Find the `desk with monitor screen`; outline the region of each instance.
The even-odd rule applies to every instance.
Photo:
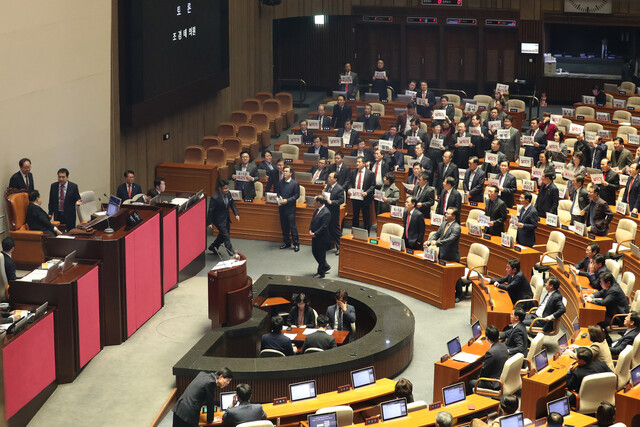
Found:
[[[480,284],[480,279],[475,279],[472,284],[471,309],[470,322],[479,321],[483,329],[490,325],[495,325],[500,331],[510,323],[510,314],[513,310],[513,304],[508,293],[492,284],[486,278],[483,285]]]

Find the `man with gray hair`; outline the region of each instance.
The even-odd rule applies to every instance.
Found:
[[[453,423],[453,416],[449,413],[444,411],[437,413],[436,420],[436,426],[439,427],[451,427]]]

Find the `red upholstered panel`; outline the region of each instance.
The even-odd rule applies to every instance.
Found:
[[[177,266],[177,222],[176,220],[177,210],[174,209],[167,215],[163,217],[163,250],[164,290],[165,293],[177,283],[177,277],[178,273]]]
[[[145,222],[125,237],[126,275],[126,301],[127,323],[127,336],[130,336],[156,312],[160,309],[162,292],[161,273],[160,222],[160,213]]]
[[[94,268],[78,280],[78,315],[79,345],[80,367],[82,367],[92,359],[100,350],[99,281],[99,270],[97,265]]]
[[[179,217],[179,270],[182,270],[206,249],[206,198],[204,198]]]
[[[7,420],[28,403],[55,380],[55,358],[53,313],[49,313],[15,340],[2,349],[3,355],[4,394],[5,398],[5,414]]]

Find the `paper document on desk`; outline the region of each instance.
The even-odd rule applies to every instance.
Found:
[[[187,198],[182,198],[176,197],[172,199],[170,203],[176,205],[182,205],[188,202],[189,199]]]
[[[17,280],[19,281],[23,281],[28,282],[39,281],[45,278],[47,274],[47,270],[41,269],[37,269]]]
[[[231,268],[237,266],[243,265],[246,261],[247,260],[243,260],[229,259],[231,260],[222,261],[215,265],[211,270],[212,271],[228,268]]]
[[[479,359],[481,356],[473,354],[462,352],[455,355],[454,354],[453,360],[460,362],[467,363],[472,363]]]
[[[60,235],[56,236],[56,238],[65,239],[74,239],[75,237],[76,236],[63,235]]]
[[[297,336],[297,334],[295,333],[284,333],[282,334],[291,340],[294,340]]]
[[[308,335],[313,333],[319,330],[315,328],[307,328],[303,331],[303,335]]]

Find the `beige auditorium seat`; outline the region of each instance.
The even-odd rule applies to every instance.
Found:
[[[478,220],[479,216],[484,214],[484,210],[478,209],[471,209],[469,212],[466,223],[467,228],[469,223],[476,225],[478,225]]]
[[[631,378],[630,367],[632,359],[632,346],[628,345],[619,355],[614,368],[614,372],[617,376],[617,386],[616,388],[619,392],[623,387],[630,382]]]
[[[201,144],[206,153],[207,152],[209,148],[216,147],[221,147],[222,145],[222,140],[217,136],[204,136],[201,140]]]
[[[542,292],[545,288],[543,279],[537,275],[532,275],[530,285],[532,291],[533,297],[530,299],[524,299],[516,301],[514,308],[523,304],[539,306],[541,299]]]
[[[612,120],[617,120],[619,124],[620,123],[627,122],[631,122],[631,114],[629,111],[621,110],[615,110],[613,114]]]
[[[402,238],[404,231],[404,227],[398,224],[391,223],[387,223],[382,226],[382,229],[380,235],[380,240],[388,242],[390,241],[390,236],[399,237],[397,238]]]
[[[282,152],[282,158],[285,159],[293,159],[295,160],[299,158],[299,147],[295,145],[289,144],[281,144],[278,151]]]
[[[306,201],[306,189],[304,186],[300,185],[300,195],[296,202],[297,203],[305,203]]]
[[[260,112],[256,112],[251,114],[251,123],[256,126],[257,133],[261,142],[262,148],[268,147],[270,144],[271,133],[269,125],[269,119],[266,113]]]
[[[247,111],[241,110],[236,110],[231,113],[230,122],[231,122],[237,127],[241,124],[249,123],[251,114]]]
[[[610,403],[615,406],[615,396],[617,384],[617,378],[615,373],[611,372],[602,373],[587,375],[583,380],[577,396],[577,400],[576,411],[583,414],[590,414],[595,413],[601,402],[605,401]]]
[[[546,244],[545,252],[541,256],[540,261],[533,266],[535,270],[543,273],[549,270],[549,267],[556,264],[555,256],[563,257],[563,252],[566,238],[564,234],[560,231],[555,230],[550,233],[549,238]]]
[[[292,95],[287,92],[280,92],[275,94],[275,99],[280,100],[280,104],[285,116],[288,128],[295,122],[295,111],[294,111]]]
[[[575,113],[577,118],[583,117],[585,119],[595,119],[595,109],[591,107],[587,106],[580,106],[576,108]]]
[[[261,101],[255,98],[248,98],[243,101],[242,110],[246,111],[250,113],[260,112],[262,110],[261,107]]]
[[[274,427],[273,423],[271,421],[265,420],[261,420],[257,421],[254,421],[237,424],[236,427]]]
[[[584,132],[592,132],[596,133],[600,130],[603,130],[604,128],[602,124],[589,122],[584,125]]]
[[[271,136],[279,136],[282,131],[286,125],[286,119],[282,116],[281,111],[280,102],[276,99],[267,99],[262,104],[262,110],[269,118],[270,122]]]
[[[237,135],[237,130],[235,124],[231,122],[223,122],[225,123],[220,123],[217,128],[217,136],[222,140],[223,140],[228,137],[236,137]]]
[[[623,218],[618,223],[615,234],[615,241],[612,246],[612,249],[608,252],[608,256],[615,259],[618,259],[622,257],[621,251],[630,251],[629,244],[635,241],[637,230],[637,223],[631,219]]]
[[[454,120],[455,122],[459,122],[462,119],[463,115],[463,111],[459,108],[455,107],[457,108],[454,108]]]
[[[374,102],[372,104],[371,102],[372,109],[372,113],[376,113],[382,115],[380,116],[385,115],[385,108],[383,104]]]
[[[632,96],[627,99],[627,107],[633,107],[637,110],[640,105],[640,96]]]
[[[569,133],[568,132],[572,124],[572,122],[570,119],[566,118],[562,118],[560,121],[559,125],[558,123],[558,128],[561,130],[563,130],[559,128],[565,127],[564,128],[563,132],[565,135]],[[566,139],[565,142],[566,144]]]
[[[527,353],[527,357],[524,360],[528,368],[523,368],[521,373],[525,374],[529,371],[534,367],[534,358],[536,354],[543,350],[543,346],[544,334],[539,332],[531,342],[529,349]]]
[[[557,214],[560,221],[565,223],[570,222],[572,217],[570,212],[571,208],[572,202],[571,200],[560,200],[558,205],[558,209]]]
[[[205,158],[205,154],[203,146],[189,146],[185,148],[184,161],[185,164],[200,164],[200,165],[204,164]]]
[[[456,94],[452,94],[448,93],[447,94],[443,94],[443,96],[447,96],[450,103],[454,105],[462,105],[460,96]]]
[[[632,82],[626,81],[625,82],[621,82],[620,86],[618,86],[618,91],[623,91],[629,94],[635,93],[636,89],[636,84]]]
[[[517,184],[521,186],[523,180],[531,180],[531,176],[530,172],[522,170],[516,169],[512,170],[510,170],[510,172],[516,179],[517,180]]]
[[[640,364],[640,334],[638,334],[634,340],[632,347],[632,361],[631,365],[636,366]]]
[[[623,272],[622,278],[620,282],[620,285],[626,296],[630,299],[632,294],[635,283],[635,274],[630,271]]]
[[[497,381],[491,378],[486,378],[480,377],[474,389],[474,393],[485,396],[494,397],[499,397],[505,395],[512,395],[518,392],[522,387],[521,367],[523,366],[524,356],[522,353],[517,353],[509,358],[505,363],[499,380]],[[479,388],[478,385],[483,380],[497,382],[500,384],[500,389],[496,390],[484,388]]]
[[[260,100],[260,101],[262,104],[265,100],[270,99],[272,98],[272,94],[268,92],[257,92],[255,96],[256,99]]]
[[[259,181],[257,181],[254,183],[256,195],[255,198],[258,199],[262,198],[263,196],[263,183]]]
[[[476,105],[480,107],[485,107],[485,109],[489,109],[489,106],[492,100],[491,96],[485,95],[476,95],[472,98],[476,101]]]
[[[278,350],[272,349],[262,349],[259,356],[261,358],[283,357],[286,357],[284,353]]]
[[[511,112],[513,108],[519,112],[525,111],[526,104],[523,100],[515,99],[510,99],[507,104],[507,109],[510,113]]]
[[[353,410],[350,406],[346,405],[342,405],[340,406],[335,406],[323,408],[316,411],[316,414],[323,414],[327,413],[336,412],[337,415],[338,427],[349,426],[353,425]]]
[[[304,354],[310,353],[323,352],[324,350],[320,348],[314,347],[308,347],[304,352]]]
[[[478,277],[478,273],[485,275],[487,274],[488,264],[490,254],[490,250],[485,245],[478,243],[473,243],[470,247],[466,260],[466,264],[464,276],[461,278],[463,287],[465,288],[464,292],[467,292],[469,286],[472,282],[472,279]]]
[[[428,408],[428,404],[424,401],[422,400],[418,400],[407,404],[407,411],[410,412],[426,409]]]
[[[613,95],[606,93],[605,96],[606,97],[605,106],[612,107],[613,105],[613,99],[614,99]]]
[[[76,206],[76,211],[78,218],[79,222],[87,222],[91,220],[91,215],[100,210],[100,207],[94,191],[84,191],[79,195],[82,201],[82,205]]]
[[[637,135],[637,132],[638,133],[636,128],[631,126],[621,125],[623,126],[619,126],[616,135],[616,137],[621,137],[626,142],[624,143],[628,142],[628,135]],[[640,106],[637,107],[640,108]]]
[[[618,279],[621,269],[620,264],[616,261],[612,259],[606,259],[605,261],[605,265],[607,268],[611,273],[616,281],[618,281]]]
[[[572,152],[573,152],[576,141],[577,143],[577,138],[565,138],[564,142],[568,149]],[[566,132],[565,133],[566,135]]]

